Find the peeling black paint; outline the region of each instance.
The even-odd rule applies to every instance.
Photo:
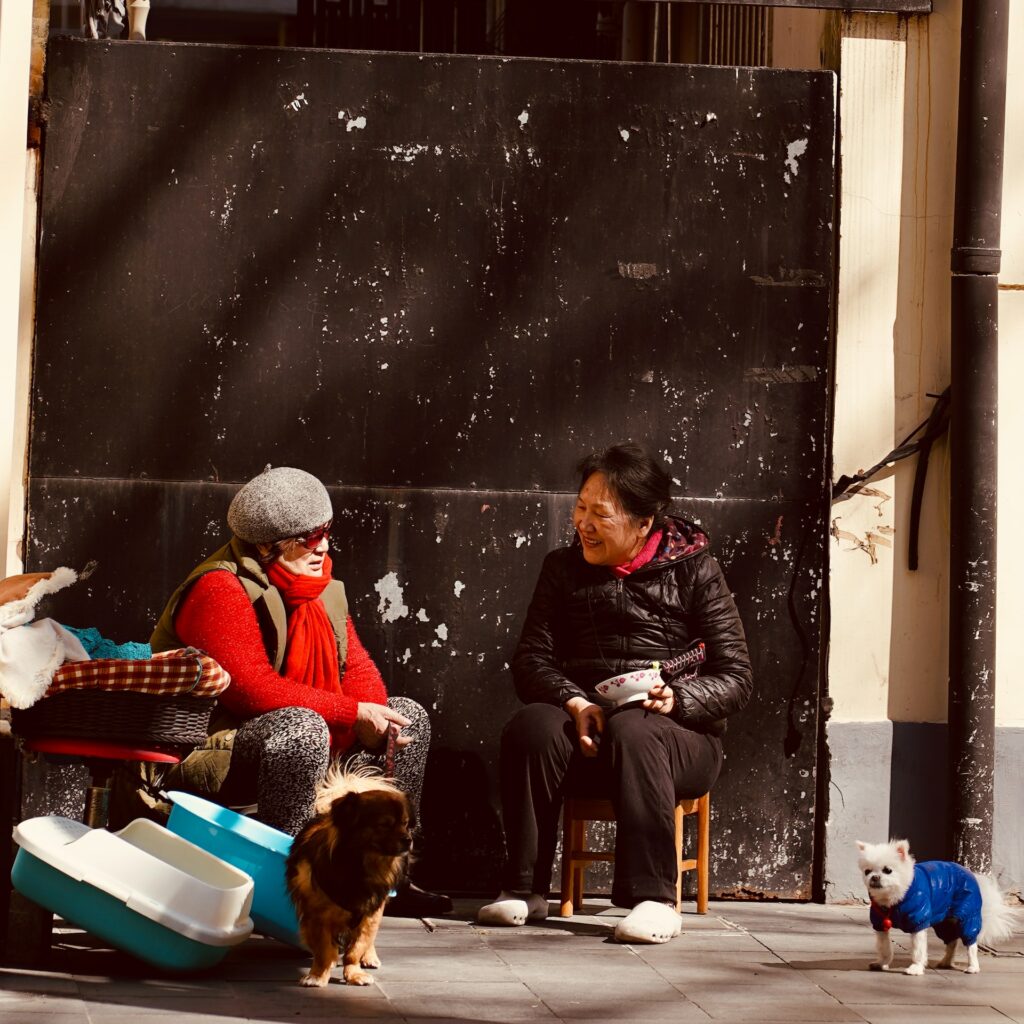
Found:
[[[447,889],[492,888],[502,850],[494,802],[497,733],[515,703],[506,667],[543,554],[567,538],[573,463],[583,450],[629,436],[651,443],[678,477],[681,507],[709,529],[748,626],[757,682],[755,701],[729,728],[726,770],[714,796],[712,886],[805,897],[810,887],[814,814],[819,635],[826,552],[827,400],[831,324],[834,77],[773,71],[161,45],[134,47],[56,39],[46,64],[52,116],[46,137],[30,470],[29,567],[100,562],[94,576],[49,602],[55,617],[125,640],[145,638],[168,592],[199,558],[223,540],[224,511],[236,485],[269,463],[308,467],[328,483],[336,509],[335,564],[348,587],[360,631],[392,687],[431,708],[437,734],[425,802],[424,873]],[[793,725],[808,738],[787,758],[783,741]]]

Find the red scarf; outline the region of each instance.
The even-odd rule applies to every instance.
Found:
[[[625,577],[653,560],[663,535],[663,531],[659,529],[650,536],[638,554],[631,561],[612,567],[612,572],[619,577]]]
[[[278,562],[273,563],[266,572],[271,582],[280,592],[288,614],[286,648],[283,676],[295,683],[333,692],[341,691],[336,637],[320,595],[332,579],[332,566],[330,557],[325,555],[321,576],[296,575]]]

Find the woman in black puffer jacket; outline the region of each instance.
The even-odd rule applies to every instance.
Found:
[[[502,736],[500,767],[502,804],[508,851],[501,896],[478,912],[480,923],[516,925],[545,917],[561,802],[565,793],[612,797],[617,823],[612,902],[632,910],[616,927],[616,939],[628,942],[664,942],[680,932],[680,919],[674,908],[677,867],[674,844],[674,806],[679,799],[697,797],[711,788],[721,770],[724,721],[748,702],[753,684],[743,627],[719,565],[710,553],[708,536],[693,523],[665,514],[670,501],[671,476],[638,445],[626,442],[585,458],[580,464],[580,489],[573,517],[576,536],[572,545],[547,554],[511,666],[518,695],[526,705],[508,722]],[[613,709],[595,690],[601,680],[678,656],[701,639],[708,657],[699,676],[651,688],[645,700]]]

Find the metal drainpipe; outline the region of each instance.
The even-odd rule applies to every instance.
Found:
[[[953,244],[951,256],[951,492],[949,690],[948,722],[951,777],[951,844],[953,856],[976,870],[987,871],[991,865],[994,773],[996,614],[997,379],[998,284],[1009,0],[963,0]]]

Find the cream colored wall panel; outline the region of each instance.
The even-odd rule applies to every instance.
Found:
[[[905,110],[897,315],[893,334],[895,383],[895,434],[900,441],[928,415],[934,401],[928,395],[940,393],[950,382],[950,251],[952,247],[956,152],[956,113],[958,102],[960,4],[946,0],[937,0],[932,16],[908,20]]]
[[[1024,116],[1021,112],[1024,108],[1024,4],[1016,0],[1009,8],[1009,55],[1007,81],[1006,127],[1006,144],[1004,150],[1003,209],[1001,240],[1003,253],[1001,282],[1024,286]]]
[[[998,461],[997,600],[996,719],[999,726],[1024,726],[1024,682],[1021,675],[1024,657],[1024,547],[1020,543],[1018,526],[1024,518],[1024,471],[1021,464],[1021,453],[1024,448],[1024,406],[1019,393],[1020,382],[1024,379],[1024,291],[1001,291],[999,307],[999,457]]]
[[[842,197],[835,442],[836,476],[875,464],[930,414],[935,398],[949,383],[949,306],[960,10],[959,3],[937,0],[933,15],[898,23],[884,16],[845,16],[842,23]],[[949,489],[947,448],[942,441],[932,451],[920,521],[918,570],[908,570],[909,511],[917,458],[900,463],[873,480],[859,515],[850,517],[843,502],[833,507],[833,516],[844,516],[838,527],[858,537],[859,553],[873,548],[878,560],[874,565],[851,559],[850,543],[833,542],[830,683],[837,719],[944,722],[947,713]],[[873,681],[882,675],[887,691],[879,696]],[[836,607],[847,609],[849,618],[838,618]]]
[[[835,503],[832,510],[831,533],[831,634],[829,656],[829,686],[834,703],[831,720],[841,722],[868,722],[885,720],[888,715],[888,701],[893,572],[890,481],[882,480],[862,492]]]
[[[15,454],[16,435],[20,426],[18,419],[22,405],[18,396],[19,368],[19,311],[22,298],[22,282],[27,120],[32,32],[32,4],[25,2],[0,3],[0,94],[5,100],[0,106],[0,563],[0,576],[18,571],[20,566],[13,548],[17,538],[9,536],[9,522],[12,517],[12,492],[16,501],[21,499],[21,471],[23,450]]]
[[[849,474],[869,466],[890,449],[893,442],[893,329],[896,318],[899,274],[906,22],[891,15],[844,16],[841,49],[840,96],[841,198],[834,446],[835,475]]]
[[[894,368],[893,327],[896,318],[898,294],[906,23],[893,16],[843,16],[840,50],[841,198],[834,443],[834,471],[837,477],[871,466],[893,446]],[[876,721],[887,717],[892,597],[892,517],[891,486],[875,484],[884,501],[872,494],[855,495],[833,506],[830,563],[831,627],[828,688],[834,702],[832,718],[839,721]]]
[[[947,720],[948,694],[949,466],[947,445],[943,439],[933,447],[929,462],[921,515],[917,571],[907,569],[911,498],[917,457],[904,461],[894,473],[896,511],[893,556],[893,610],[890,635],[890,678],[888,717],[895,722],[941,723]]]

